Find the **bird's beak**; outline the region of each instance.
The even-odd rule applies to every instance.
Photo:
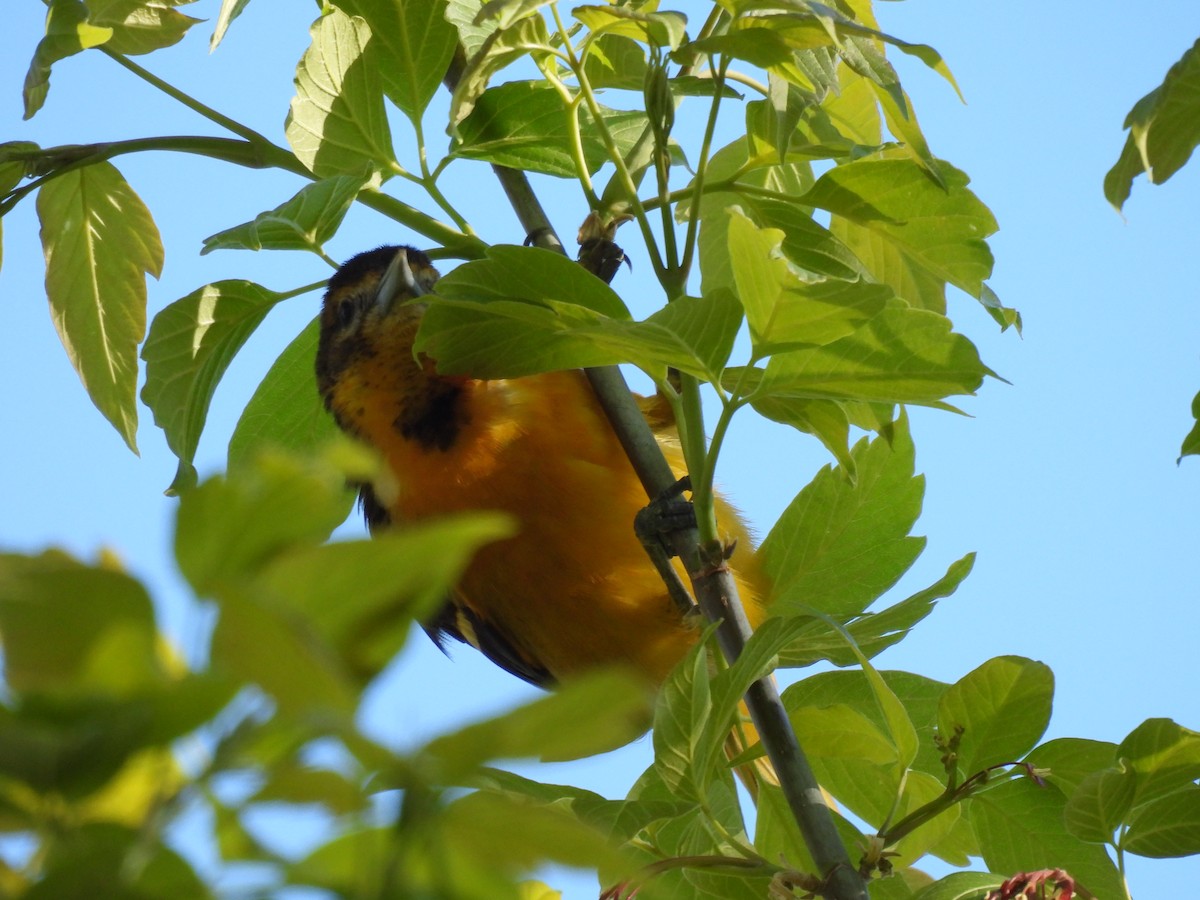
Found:
[[[386,312],[398,297],[412,298],[422,296],[425,292],[416,280],[408,263],[407,254],[404,249],[399,249],[396,253],[379,283],[374,305],[381,311]]]

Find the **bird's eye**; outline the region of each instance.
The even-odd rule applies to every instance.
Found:
[[[345,328],[352,322],[355,317],[357,309],[357,305],[352,298],[347,298],[340,301],[335,309],[335,313],[338,327]]]

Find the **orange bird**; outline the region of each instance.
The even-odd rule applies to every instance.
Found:
[[[562,371],[511,379],[486,380],[438,374],[435,361],[414,353],[414,338],[437,274],[426,254],[408,247],[386,246],[354,256],[332,276],[323,303],[316,369],[320,394],[342,430],[378,450],[392,478],[362,489],[360,496],[371,531],[461,511],[500,510],[514,517],[519,533],[480,549],[440,613],[425,626],[440,646],[447,636],[472,644],[505,670],[543,687],[600,664],[627,664],[657,685],[697,640],[697,629],[678,611],[633,529],[634,516],[648,502],[642,487],[581,371]],[[752,625],[761,622],[768,583],[753,555],[748,531],[734,510],[718,498],[718,516],[729,538],[738,540],[735,577]],[[681,477],[685,467],[675,427],[663,403],[639,399],[671,468]]]

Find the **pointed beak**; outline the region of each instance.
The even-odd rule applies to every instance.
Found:
[[[397,298],[413,298],[423,295],[425,292],[415,278],[409,265],[406,251],[400,248],[396,253],[379,283],[375,300],[375,307],[381,311],[386,312]]]

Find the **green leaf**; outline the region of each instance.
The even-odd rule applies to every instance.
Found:
[[[250,801],[255,803],[274,802],[321,805],[338,814],[361,812],[367,804],[367,798],[359,787],[342,774],[328,769],[313,768],[292,763],[287,763],[267,769],[265,782],[255,792]]]
[[[336,176],[307,185],[288,201],[272,210],[259,214],[254,220],[217,233],[205,239],[202,255],[218,249],[281,250],[304,250],[320,254],[323,246],[335,233],[365,182],[359,176]]]
[[[1042,770],[1044,779],[1060,789],[1065,796],[1070,797],[1083,781],[1092,773],[1111,767],[1116,760],[1116,744],[1079,738],[1060,738],[1046,742],[1030,752],[1024,761]]]
[[[488,36],[496,30],[499,24],[494,20],[479,17],[485,0],[448,0],[445,18],[455,29],[468,58],[473,57],[479,50]]]
[[[286,136],[297,158],[320,178],[346,174],[361,177],[373,169],[389,175],[394,165],[394,155],[383,100],[382,74],[370,46],[372,39],[370,28],[363,19],[349,16],[335,9],[315,22],[310,32],[312,39],[297,68],[295,79],[297,93],[292,101],[285,127]]]
[[[1136,803],[1142,803],[1155,797],[1170,793],[1200,778],[1200,733],[1183,727],[1168,719],[1157,718],[1146,720],[1131,732],[1119,745],[1116,752],[1117,758],[1126,760],[1137,774]]]
[[[841,405],[835,401],[767,396],[751,400],[752,407],[762,415],[774,421],[788,425],[800,431],[817,437],[833,456],[847,478],[853,481],[856,476],[855,463],[849,447],[849,422],[845,411]]]
[[[989,870],[998,873],[1031,872],[1048,868],[1063,868],[1096,897],[1115,898],[1126,896],[1123,879],[1101,845],[1084,842],[1067,832],[1063,817],[1066,798],[1053,786],[1039,787],[1029,779],[1020,779],[998,785],[974,796],[967,803],[968,816],[978,837],[983,858]]]
[[[1197,421],[1183,441],[1177,463],[1186,455],[1200,455],[1200,392],[1193,399],[1191,407],[1192,416]]]
[[[614,362],[612,350],[597,347],[591,337],[571,335],[572,327],[594,325],[604,316],[629,321],[629,314],[618,296],[605,283],[559,253],[532,247],[491,246],[486,259],[465,263],[439,280],[436,290],[441,302],[433,302],[424,315],[415,347],[438,361],[439,371],[481,378],[508,377]]]
[[[901,142],[904,150],[939,186],[945,186],[938,168],[918,123],[909,98],[902,88],[897,74],[883,53],[882,45],[864,37],[850,37],[841,42],[839,49],[841,57],[850,69],[863,77],[871,88],[879,102],[889,129]]]
[[[613,34],[606,34],[589,41],[578,49],[581,53],[586,48],[586,54],[583,58],[584,73],[593,90],[616,89],[640,91],[643,87],[647,65],[646,50],[634,40]]]
[[[449,118],[449,129],[452,134],[466,117],[470,115],[477,101],[486,89],[493,75],[514,62],[530,54],[539,55],[550,52],[546,24],[540,16],[532,15],[520,19],[511,25],[497,28],[486,35],[476,50],[469,55],[466,65],[452,95]]]
[[[392,0],[339,0],[337,6],[347,15],[361,17],[369,25],[373,39],[372,50],[383,79],[383,88],[387,95],[412,121],[417,122],[440,85],[448,67],[456,44],[455,30],[445,18],[448,5],[444,2],[397,3]]]
[[[1117,162],[1104,178],[1104,191],[1106,197],[1119,211],[1130,194],[1133,178],[1145,171],[1152,183],[1162,184],[1187,162],[1200,139],[1200,40],[1196,41],[1168,71],[1161,85],[1139,100],[1126,117],[1124,126],[1130,132]]]
[[[932,585],[881,611],[864,613],[850,620],[844,628],[865,657],[871,658],[904,638],[915,624],[931,613],[936,600],[951,595],[973,566],[974,554],[969,554],[950,566],[944,576]],[[815,621],[795,641],[781,653],[779,665],[783,667],[803,667],[826,659],[838,666],[855,665],[856,658],[844,635],[824,621]]]
[[[951,283],[978,299],[984,280],[991,274],[993,258],[984,239],[998,228],[990,211],[967,189],[968,179],[963,173],[943,161],[935,164],[946,187],[936,184],[923,169],[908,159],[861,159],[832,168],[799,201],[828,210],[835,215],[834,233],[844,240],[880,281],[890,284],[907,300],[941,312],[889,273],[889,264],[899,263],[909,270],[908,279],[929,279]],[[878,251],[871,253],[873,240],[881,242]],[[842,227],[839,218],[847,221]]]
[[[214,477],[182,495],[176,522],[175,551],[180,569],[198,595],[210,594],[223,584],[244,580],[283,552],[299,548],[310,551],[328,538],[333,529],[344,520],[350,503],[343,474],[329,466],[302,463],[291,457],[265,454],[246,464],[231,469],[227,477]]]
[[[1067,829],[1076,836],[1086,841],[1101,843],[1112,843],[1115,830],[1124,820],[1132,805],[1135,793],[1136,775],[1131,769],[1119,765],[1089,774],[1068,798],[1064,814]]]
[[[615,865],[624,870],[623,860],[599,831],[557,806],[535,804],[522,799],[488,791],[477,791],[449,805],[445,812],[445,827],[455,847],[494,868],[505,869],[523,869],[550,858],[564,864],[592,868]]]
[[[627,873],[628,865],[599,831],[560,807],[536,804],[516,797],[484,791],[477,791],[450,804],[442,816],[447,839],[454,851],[494,869],[517,872],[550,860],[571,866],[591,868],[604,867]]]
[[[1121,839],[1121,846],[1125,851],[1146,857],[1161,858],[1179,857],[1200,854],[1200,786],[1188,784],[1171,793],[1158,796],[1134,810],[1128,821],[1129,827]]]
[[[195,483],[196,474],[192,463],[215,389],[233,357],[282,296],[249,281],[224,281],[207,285],[167,306],[155,316],[140,355],[146,363],[146,378],[140,398],[153,411],[156,424],[163,429],[169,446],[181,462],[171,492],[177,492]]]
[[[226,581],[205,591],[218,599],[219,615],[212,639],[213,667],[256,685],[269,695],[285,714],[301,716],[332,716],[349,720],[358,704],[358,690],[350,674],[304,622],[275,604],[264,602],[253,591]],[[184,497],[189,498],[203,489],[204,485]],[[239,533],[254,538],[245,527]],[[267,509],[259,512],[259,518],[271,511]]]
[[[318,393],[314,365],[320,326],[319,320],[314,318],[288,346],[272,365],[240,416],[229,443],[227,464],[231,470],[248,462],[264,449],[283,449],[299,454],[308,453],[336,438],[340,433],[332,418],[325,409]]]
[[[93,25],[112,28],[112,35],[105,45],[112,52],[130,55],[144,54],[179,43],[191,26],[203,20],[187,16],[170,7],[187,3],[191,0],[88,0],[89,22]]]
[[[572,15],[586,26],[594,37],[607,34],[618,35],[661,48],[676,49],[686,37],[687,16],[678,12],[642,12],[628,8],[608,6],[579,6],[572,9]]]
[[[145,206],[113,165],[104,162],[63,173],[40,188],[37,205],[46,264],[46,288],[56,330],[93,403],[118,431],[129,447],[136,452],[136,426],[137,346],[146,331],[146,272],[158,277],[163,265],[163,251],[157,228]]]
[[[769,602],[773,613],[784,615],[812,607],[839,617],[859,614],[909,568],[924,546],[924,539],[908,536],[920,511],[925,478],[914,475],[914,447],[902,419],[890,445],[882,438],[860,441],[852,451],[858,475],[853,483],[827,465],[791,502],[761,545],[757,555],[776,591]]]
[[[708,673],[708,658],[705,641],[701,639],[672,671],[658,692],[654,718],[653,738],[655,771],[674,796],[703,803],[706,798],[707,767],[695,765],[698,747],[703,747],[703,736],[713,730],[709,724],[714,713]],[[723,725],[733,723],[727,718]]]
[[[777,229],[783,232],[781,247],[784,255],[794,264],[817,274],[852,282],[867,276],[867,271],[856,255],[827,229],[815,222],[809,211],[793,202],[765,197],[747,197],[746,202],[752,218],[765,228]]]
[[[952,595],[973,568],[975,553],[970,553],[949,566],[946,573],[932,585],[891,606],[877,612],[869,612],[848,624],[847,629],[865,655],[871,657],[904,638],[914,626],[932,612],[936,601]]]
[[[346,669],[363,683],[379,674],[401,648],[413,622],[426,619],[446,599],[476,551],[485,544],[514,534],[512,524],[501,514],[480,513],[438,519],[386,532],[369,541],[338,542],[316,547],[301,545],[272,559],[255,579],[256,588],[302,621],[335,651]]]
[[[983,872],[954,872],[913,894],[913,900],[980,900],[988,893],[1000,887],[1004,880],[1004,876]]]
[[[741,210],[733,208],[728,230],[729,252],[735,282],[747,317],[756,354],[763,356],[799,345],[824,345],[849,335],[883,308],[891,293],[887,287],[859,282],[832,281],[804,282],[792,272],[779,250],[784,233],[774,229],[760,230]]]
[[[93,25],[87,21],[87,10],[81,0],[50,0],[46,23],[46,34],[39,42],[25,78],[23,89],[24,119],[31,119],[44,104],[48,93],[51,68],[55,62],[90,48],[103,44],[113,36],[112,28]]]
[[[250,0],[222,0],[221,5],[210,41],[209,48],[210,53],[214,52],[223,39],[230,25],[241,13],[248,4]]]
[[[833,704],[789,709],[790,719],[820,783],[851,810],[873,827],[879,827],[894,803],[901,786],[903,771],[894,742],[870,719],[847,705]]]
[[[542,82],[516,81],[486,89],[479,97],[473,110],[459,126],[456,133],[458,141],[452,153],[454,157],[484,160],[494,164],[566,178],[577,178],[569,113],[558,91]],[[620,111],[601,107],[604,123],[622,157],[631,150],[645,127],[646,117],[641,111]],[[607,147],[592,120],[590,112],[585,108],[579,112],[579,134],[585,163],[589,173],[594,173],[609,160]]]
[[[938,729],[944,740],[949,740],[962,728],[957,755],[958,768],[965,778],[990,767],[1020,761],[1046,729],[1050,715],[1054,684],[1052,672],[1045,664],[1013,656],[1004,656],[989,660],[952,685],[942,696],[939,708]]]
[[[121,688],[156,680],[159,672],[153,607],[144,587],[132,577],[110,567],[89,566],[53,549],[34,557],[0,553],[0,633],[3,637],[5,684],[15,692],[83,692]],[[101,666],[110,648],[119,646],[122,654],[115,671]]]
[[[66,829],[52,842],[47,842],[47,853],[41,861],[41,879],[22,895],[23,900],[74,900],[86,897],[103,897],[118,900],[169,896],[174,900],[212,900],[212,893],[182,856],[159,842],[143,828],[135,828],[106,823],[88,823],[72,829]],[[105,885],[103,894],[98,893],[98,885]]]
[[[990,371],[982,362],[974,345],[965,337],[953,332],[950,320],[938,314],[912,308],[895,299],[851,335],[820,347],[791,350],[772,356],[763,370],[730,369],[725,377],[728,384],[738,377],[746,377],[753,390],[751,400],[765,396],[919,404],[946,409],[943,398],[956,394],[974,394]]]
[[[545,761],[560,761],[579,758],[621,746],[644,732],[649,723],[649,696],[644,682],[630,673],[619,670],[601,670],[572,679],[554,692],[504,715],[471,725],[431,741],[419,754],[437,763],[439,776],[452,784],[470,775],[486,761],[498,759],[536,758]]]
[[[718,382],[731,353],[742,319],[742,307],[730,291],[717,290],[700,298],[681,296],[653,314],[636,328],[638,335],[651,335],[650,327],[662,330],[664,344],[672,340],[680,345],[677,352],[664,351],[658,361],[666,363],[670,358],[676,368],[696,374],[710,382]]]

